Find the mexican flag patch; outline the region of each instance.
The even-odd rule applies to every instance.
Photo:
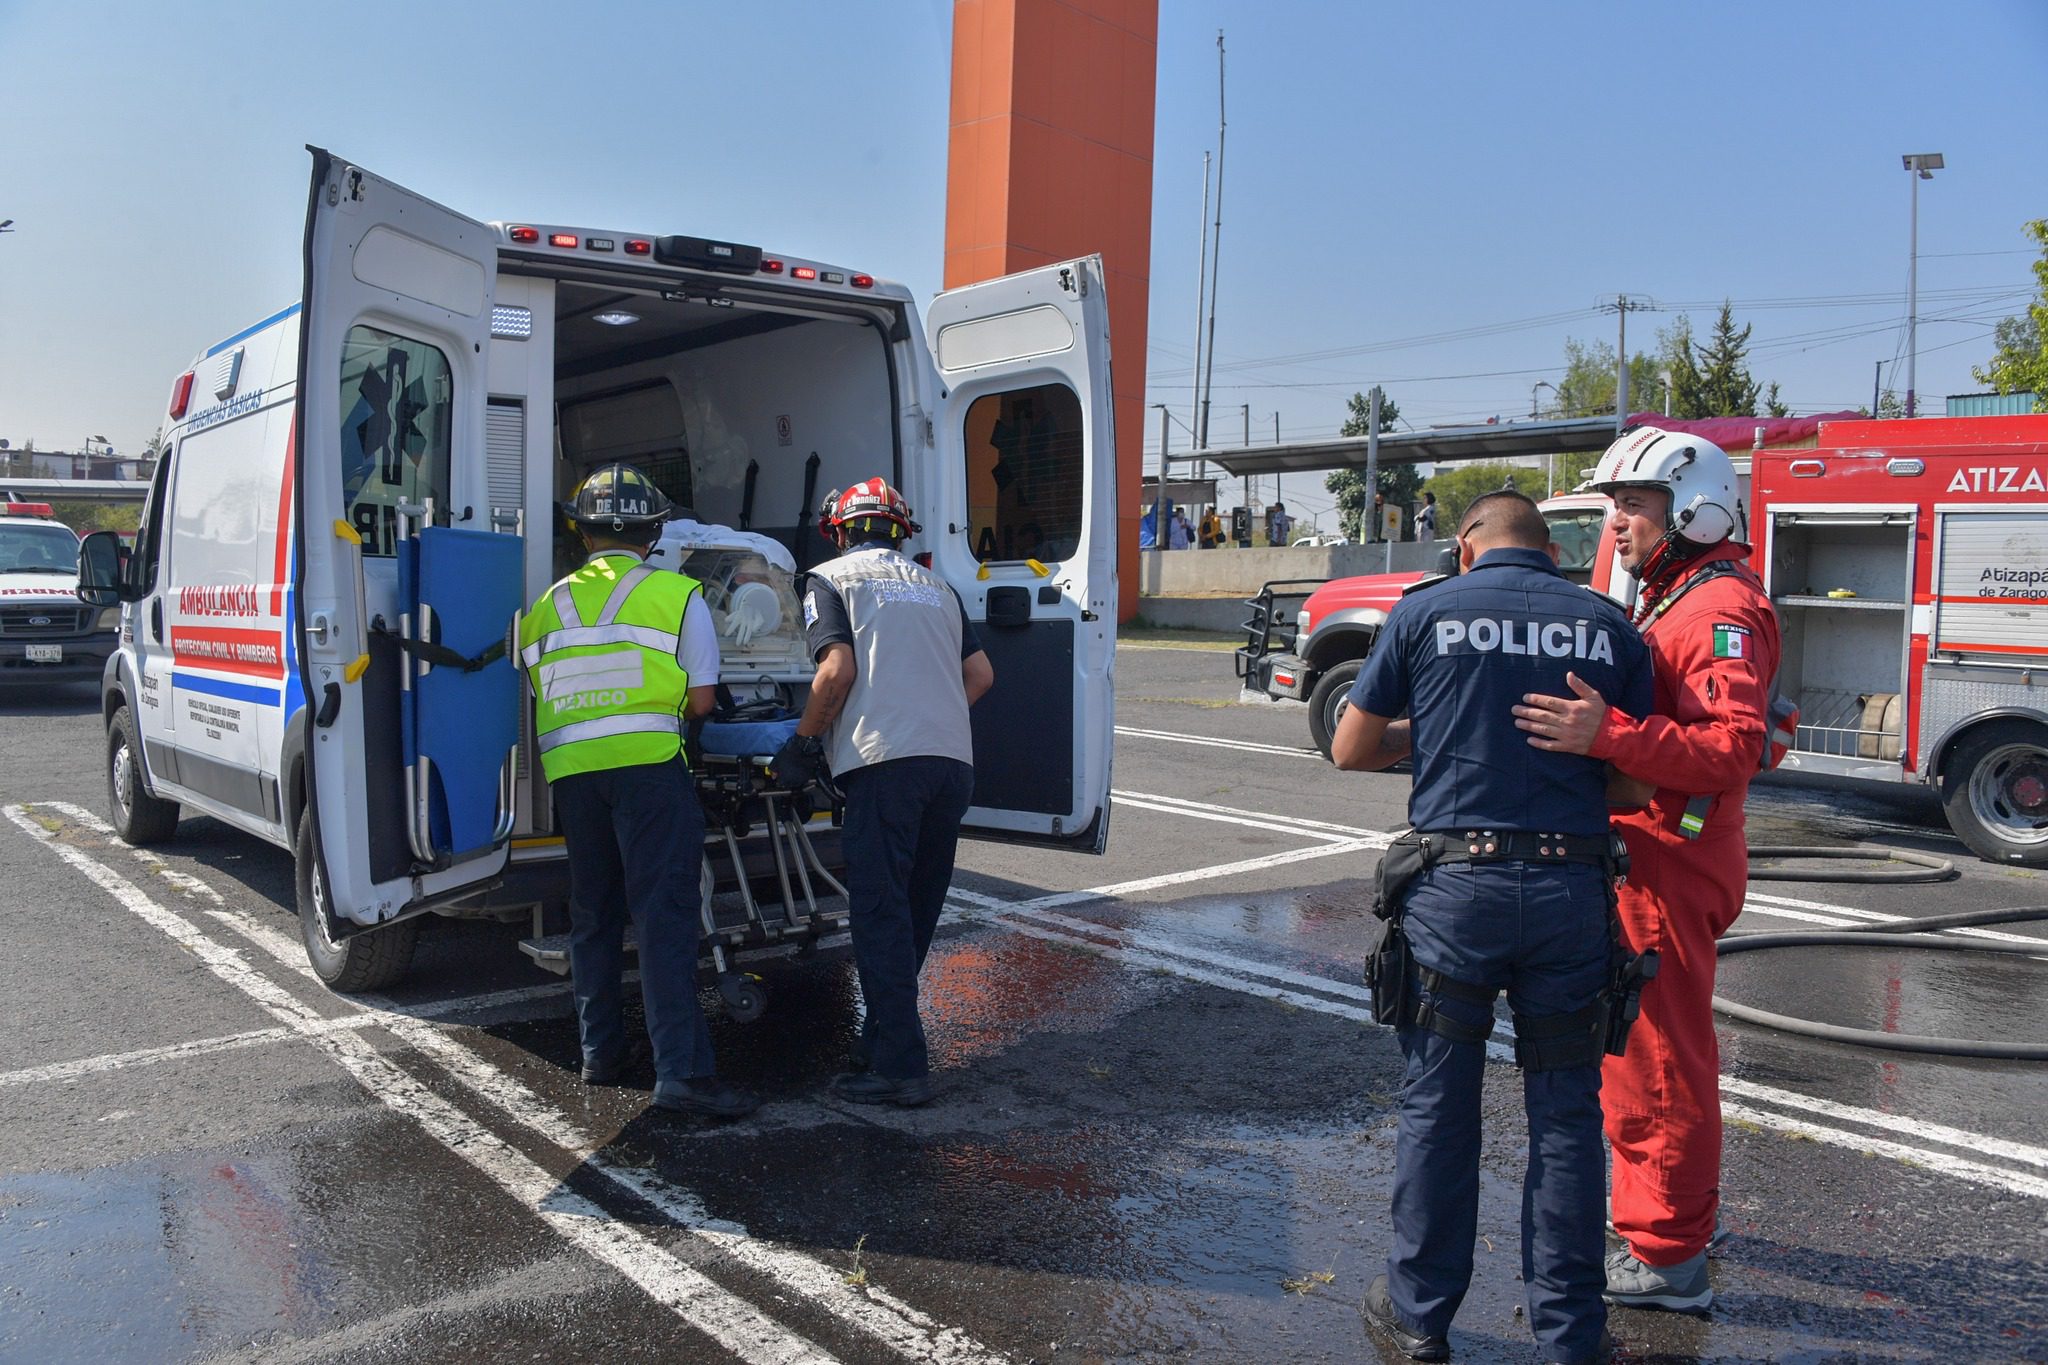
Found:
[[[1716,623],[1713,628],[1713,658],[1748,658],[1750,630],[1732,624]]]

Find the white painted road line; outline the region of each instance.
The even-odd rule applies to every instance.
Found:
[[[378,1025],[437,1062],[464,1089],[553,1144],[580,1157],[583,1168],[656,1209],[718,1259],[739,1265],[780,1283],[793,1295],[908,1358],[948,1365],[991,1365],[1005,1359],[960,1330],[940,1323],[871,1281],[859,1288],[846,1284],[844,1271],[808,1255],[752,1238],[743,1226],[713,1218],[694,1195],[646,1169],[621,1164],[606,1149],[609,1139],[592,1133],[449,1033],[421,1019],[419,1007],[402,1007],[376,996],[353,997],[353,1002],[368,1008],[361,1021]],[[245,938],[290,971],[318,984],[297,939],[242,911],[220,908],[203,911],[204,915]],[[561,992],[563,985],[553,983],[450,1003],[484,1009],[504,998]]]
[[[0,1073],[0,1088],[75,1081],[88,1076],[140,1066],[177,1061],[294,1040],[302,1036],[305,1029],[274,1027],[119,1053],[99,1055]],[[307,1027],[320,1029],[359,1028],[377,1022],[372,1016],[365,1014],[325,1020]]]
[[[1116,725],[1115,732],[1120,735],[1161,740],[1178,743],[1258,753],[1322,760],[1320,751],[1314,748],[1302,748],[1176,732],[1161,731]]]
[[[240,951],[222,945],[100,861],[57,839],[16,804],[0,813],[144,921],[190,952],[218,978],[242,992],[285,1027],[300,1034],[348,1071],[372,1098],[409,1119],[537,1215],[566,1240],[620,1272],[680,1318],[742,1359],[762,1365],[808,1365],[835,1359],[768,1318],[635,1229],[615,1219],[471,1119],[388,1059],[354,1030],[322,1029],[323,1018],[248,964]]]

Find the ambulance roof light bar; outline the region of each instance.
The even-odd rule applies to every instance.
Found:
[[[10,500],[0,505],[4,510],[4,515],[15,516],[33,516],[47,518],[53,516],[53,505],[47,502],[22,502]]]

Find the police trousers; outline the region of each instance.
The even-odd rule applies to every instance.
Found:
[[[1416,963],[1467,985],[1505,989],[1514,1014],[1531,1018],[1568,1013],[1591,1005],[1604,987],[1609,967],[1608,913],[1603,872],[1590,864],[1442,863],[1420,875],[1404,896],[1405,926]],[[1454,1042],[1429,1027],[1410,1025],[1398,1031],[1407,1066],[1399,1114],[1388,1277],[1393,1307],[1412,1330],[1445,1335],[1471,1281],[1478,1216],[1484,1042]],[[1604,1329],[1604,1155],[1601,1142],[1600,1067],[1589,1065],[1523,1073],[1521,1077],[1530,1136],[1521,1207],[1522,1271],[1530,1327],[1551,1358],[1592,1359]],[[1457,1022],[1484,1027],[1492,1008],[1467,999],[1429,995],[1417,979],[1410,988]]]
[[[863,767],[837,778],[846,800],[843,834],[848,866],[849,916],[852,945],[866,1012],[863,1031],[870,1068],[890,1080],[918,1078],[930,1072],[926,1043],[918,1011],[918,977],[932,941],[952,876],[960,825],[972,797],[973,767],[951,758],[914,755]]]
[[[622,1000],[623,930],[630,915],[638,944],[642,995],[658,1080],[668,1082],[707,1078],[715,1073],[714,1053],[697,991],[704,819],[688,769],[680,760],[574,774],[551,784],[557,818],[565,837],[571,880],[570,961],[584,1062],[606,1064],[618,1059],[625,1049]]]

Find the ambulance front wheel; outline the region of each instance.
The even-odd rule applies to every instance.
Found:
[[[2048,729],[2027,720],[2007,719],[1983,725],[1964,736],[1946,767],[1943,788],[1946,815],[1953,830],[1980,857],[1994,862],[2032,866],[2048,865]]]
[[[314,844],[311,815],[302,813],[295,842],[296,886],[302,938],[315,976],[337,993],[376,990],[397,983],[408,971],[422,921],[417,917],[353,935],[336,942],[328,931],[325,912],[326,892]]]
[[[133,714],[126,706],[117,709],[108,726],[106,756],[110,813],[115,832],[128,844],[140,846],[161,842],[173,834],[181,812],[178,803],[153,797],[146,788]]]

